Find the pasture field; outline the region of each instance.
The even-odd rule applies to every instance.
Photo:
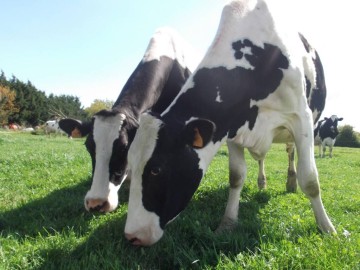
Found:
[[[334,158],[316,159],[319,172],[324,205],[339,235],[324,235],[318,232],[309,201],[300,190],[293,194],[285,193],[285,182],[287,166],[287,157],[284,145],[274,145],[267,156],[266,165],[268,180],[267,191],[258,191],[256,180],[257,176],[257,164],[247,153],[248,175],[240,201],[239,220],[238,228],[231,233],[216,235],[212,232],[219,223],[224,212],[228,191],[228,176],[227,151],[225,147],[220,150],[188,207],[175,221],[168,225],[164,237],[155,245],[149,248],[134,247],[127,243],[123,233],[126,218],[129,184],[123,186],[119,193],[120,207],[113,213],[103,215],[84,212],[83,199],[91,183],[91,171],[90,158],[85,149],[83,139],[70,140],[63,136],[52,137],[0,131],[0,269],[284,269],[360,269],[360,149],[334,148]]]

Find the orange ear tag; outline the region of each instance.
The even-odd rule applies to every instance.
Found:
[[[195,134],[194,133],[193,147],[200,148],[202,148],[204,145],[203,140],[198,129],[199,128],[194,128]]]
[[[76,138],[81,138],[82,136],[82,135],[79,129],[77,128],[75,128],[71,133],[71,137]]]

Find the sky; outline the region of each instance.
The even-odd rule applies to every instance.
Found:
[[[177,30],[202,56],[215,36],[223,5],[228,2],[224,0],[183,0],[179,1],[169,0],[134,0],[130,1],[112,0],[0,0],[0,68],[9,79],[13,75],[23,82],[30,81],[35,87],[48,95],[52,93],[56,95],[63,94],[77,96],[84,107],[88,107],[95,99],[110,100],[115,101],[126,81],[141,59],[152,35],[158,27],[169,26]],[[326,0],[275,0],[282,6],[283,14],[289,18],[289,22],[297,26],[295,30],[303,33],[311,45],[317,49],[324,67],[327,87],[327,97],[325,110],[322,115],[328,117],[334,114],[344,118],[341,124],[348,124],[360,131],[359,99],[360,95],[358,85],[360,56],[358,48],[360,17],[357,10],[357,0],[330,1]]]

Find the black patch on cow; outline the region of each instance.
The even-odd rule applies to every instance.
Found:
[[[318,54],[316,50],[313,49],[315,53],[315,58],[312,59],[315,67],[316,73],[316,85],[311,85],[310,81],[306,77],[306,94],[307,100],[310,100],[309,105],[311,111],[317,110],[319,113],[316,119],[314,119],[314,124],[318,121],[325,106],[326,94],[326,90],[325,77],[323,67]],[[311,50],[312,49],[308,41],[306,39],[300,32],[299,36],[304,47],[308,54]]]
[[[311,101],[309,105],[310,108],[313,112],[316,108],[317,111],[322,112],[323,111],[325,107],[326,95],[327,93],[325,81],[325,77],[323,67],[318,54],[315,50],[315,54],[316,58],[313,61],[315,66],[316,74],[316,87],[314,87],[312,92]],[[314,123],[315,122],[319,119],[314,119]],[[320,118],[320,114],[319,113],[318,118]]]
[[[108,110],[104,109],[102,110],[101,110],[95,114],[95,116],[108,117],[112,117],[116,116],[119,112],[120,111],[114,110]]]
[[[126,127],[123,126],[121,130],[119,132],[119,138],[114,141],[109,166],[110,183],[111,181],[115,186],[120,185],[123,178],[128,172],[127,165],[127,155],[129,147],[128,136],[128,132],[126,131]]]
[[[165,56],[161,56],[160,61],[156,60],[145,62],[141,61],[126,83],[118,98],[114,104],[113,109],[115,111],[121,111],[128,117],[135,119],[139,118],[140,114],[150,109],[160,113],[167,107],[176,96],[190,74],[189,70],[183,68],[177,61]]]
[[[92,129],[90,133],[88,135],[85,141],[85,146],[90,155],[92,162],[92,175],[94,175],[95,166],[96,162],[95,153],[95,147],[96,147],[93,135],[93,129]],[[94,123],[94,118],[93,118],[91,123],[92,127],[93,127]]]
[[[164,126],[159,130],[159,137],[152,156],[145,166],[142,177],[143,197],[143,204],[146,210],[156,213],[160,218],[160,225],[163,229],[166,224],[183,210],[186,206],[199,185],[202,177],[202,170],[198,168],[199,159],[193,148],[186,144],[185,139],[171,128]]]
[[[306,90],[306,95],[307,99],[309,99],[311,92],[312,86],[310,81],[305,75],[305,82],[306,86],[305,84]]]
[[[176,103],[164,117],[165,121],[168,123],[175,120],[184,123],[192,117],[204,118],[213,121],[216,125],[216,131],[213,138],[213,142],[221,140],[226,135],[231,138],[235,136],[238,129],[247,122],[249,123],[249,128],[253,129],[258,113],[258,106],[249,107],[251,100],[259,101],[266,98],[269,94],[274,92],[278,87],[283,77],[283,73],[282,69],[288,68],[289,64],[288,60],[277,47],[269,44],[264,44],[264,48],[256,46],[250,41],[246,39],[235,42],[232,45],[234,51],[234,56],[237,60],[243,57],[255,68],[253,70],[244,68],[240,66],[229,70],[225,67],[207,68],[203,68],[197,71],[193,78],[194,83],[194,87],[189,89],[177,99]],[[249,47],[251,54],[244,53],[240,50],[245,47]]]

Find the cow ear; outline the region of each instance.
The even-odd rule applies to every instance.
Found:
[[[206,146],[211,140],[213,136],[213,134],[215,130],[215,124],[212,122],[208,120],[202,119],[197,119],[199,120],[194,120],[190,122],[185,126],[183,135],[185,140],[185,143],[196,149],[200,149]]]
[[[69,118],[65,118],[67,119],[61,119],[59,122],[59,127],[64,131],[70,136],[74,138],[78,138],[83,137],[88,135],[91,130],[92,124],[89,122],[82,123],[81,121]]]
[[[338,117],[338,121],[342,121],[343,119],[343,117],[339,118]]]

